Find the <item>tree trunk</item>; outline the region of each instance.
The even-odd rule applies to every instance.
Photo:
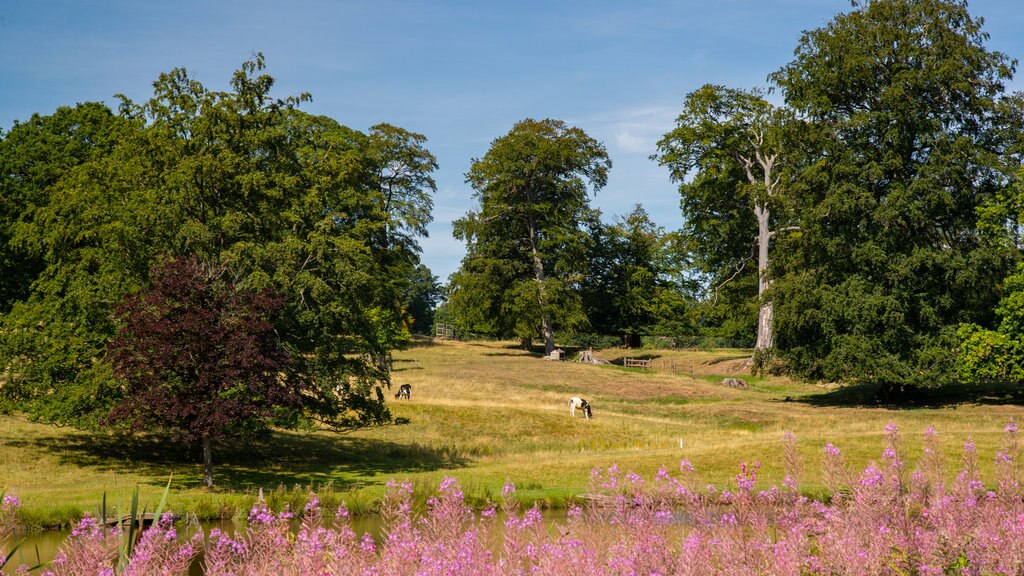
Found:
[[[543,311],[547,309],[548,302],[546,296],[544,282],[546,279],[542,260],[537,247],[535,228],[532,220],[529,224],[529,229],[534,271],[534,277],[538,285],[539,304]],[[555,348],[552,322],[545,312],[542,322],[542,327],[545,349],[545,355],[549,357]]]
[[[204,465],[204,485],[209,488],[213,486],[213,470],[212,457],[211,442],[209,436],[204,436],[202,439],[203,457]]]
[[[770,283],[767,273],[769,261],[769,244],[773,234],[769,228],[770,222],[770,212],[767,205],[768,198],[774,197],[779,181],[772,176],[774,164],[778,154],[767,154],[764,148],[764,130],[760,127],[755,127],[750,131],[749,140],[753,148],[753,157],[739,153],[737,157],[744,167],[749,184],[756,187],[759,183],[754,171],[755,163],[760,166],[762,173],[763,196],[754,196],[754,213],[758,223],[758,292],[759,306],[756,343],[753,361],[758,364],[764,360],[765,354],[773,347],[773,304],[765,299],[765,293]]]
[[[624,333],[622,336],[622,343],[625,348],[630,349],[639,348],[641,344],[640,337],[638,334],[630,333]]]
[[[770,237],[769,224],[769,210],[765,205],[755,206],[755,215],[758,221],[758,295],[760,304],[758,316],[757,333],[757,339],[755,347],[755,354],[765,352],[773,346],[773,304],[764,299],[764,294],[769,286],[769,280],[767,276]]]
[[[551,321],[546,317],[542,319],[542,328],[545,346],[545,355],[550,356],[552,352],[555,348],[555,344],[553,336],[553,330]]]

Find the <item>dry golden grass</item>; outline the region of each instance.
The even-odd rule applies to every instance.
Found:
[[[495,497],[507,479],[516,483],[522,496],[556,505],[587,490],[590,470],[613,465],[651,475],[661,466],[674,471],[682,459],[691,460],[707,481],[721,486],[731,482],[739,462],[761,462],[762,478],[771,483],[782,480],[781,435],[789,430],[797,435],[805,461],[804,488],[821,491],[818,473],[822,444],[832,440],[858,468],[881,455],[883,427],[898,424],[914,461],[923,431],[930,425],[938,429],[949,463],[956,465],[963,441],[972,436],[988,474],[1007,419],[1024,420],[1017,396],[969,391],[940,397],[928,407],[895,410],[874,405],[846,389],[745,376],[745,354],[735,352],[605,351],[597,355],[610,360],[644,356],[654,359],[654,371],[547,361],[504,342],[423,342],[395,355],[394,385],[411,384],[412,400],[388,400],[394,414],[404,424],[364,430],[341,436],[323,432],[279,432],[262,439],[225,444],[215,448],[217,488],[212,492],[199,487],[202,474],[195,455],[153,437],[131,438],[90,434],[38,425],[11,418],[0,418],[0,486],[15,490],[43,522],[96,506],[105,491],[121,499],[136,482],[152,500],[172,471],[176,477],[172,505],[207,516],[229,514],[248,503],[257,489],[298,486],[339,491],[364,508],[380,496],[388,479],[407,479],[426,490],[446,475],[457,477],[473,498]],[[578,395],[588,399],[594,407],[594,419],[568,416],[567,398]],[[743,376],[753,385],[749,391],[734,390],[718,384],[723,376]]]
[[[971,435],[985,459],[994,455],[1006,420],[1024,414],[1019,406],[957,401],[938,408],[889,409],[828,398],[843,391],[833,387],[798,384],[784,379],[747,378],[753,385],[750,391],[732,390],[716,383],[724,376],[742,375],[746,356],[734,351],[712,352],[654,351],[654,372],[562,362],[544,362],[508,343],[463,343],[449,342],[415,347],[398,356],[394,381],[413,385],[413,401],[394,403],[395,415],[411,420],[407,426],[363,432],[372,437],[417,441],[427,446],[452,445],[470,461],[458,475],[488,482],[503,476],[537,489],[539,495],[584,489],[590,468],[615,463],[649,473],[661,466],[674,468],[682,458],[691,459],[712,482],[728,482],[736,472],[738,461],[761,461],[764,475],[773,482],[782,478],[780,436],[789,430],[798,435],[807,464],[805,476],[812,488],[816,482],[821,446],[831,440],[847,453],[854,465],[862,466],[880,454],[883,428],[891,422],[899,425],[912,453],[927,426],[936,426],[954,464],[961,444]],[[594,407],[595,419],[569,418],[565,400],[574,394],[587,398]],[[643,355],[636,352],[607,351],[599,356],[609,359]],[[797,401],[783,402],[788,395]]]

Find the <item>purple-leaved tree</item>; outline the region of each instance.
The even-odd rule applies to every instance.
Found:
[[[281,309],[284,299],[270,292],[253,290],[232,280],[225,267],[204,263],[195,257],[167,259],[152,269],[150,287],[127,297],[117,310],[121,326],[107,348],[108,358],[122,387],[123,397],[104,420],[107,425],[122,424],[134,430],[165,430],[188,444],[202,443],[205,486],[213,486],[211,441],[267,427],[276,409],[299,409],[302,401],[302,383],[286,382],[283,373],[290,360],[276,336],[272,321]]]

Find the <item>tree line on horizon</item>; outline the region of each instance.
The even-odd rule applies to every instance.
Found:
[[[588,199],[605,185],[612,162],[603,144],[558,119],[525,119],[495,141],[465,174],[478,205],[453,225],[468,252],[444,290],[443,317],[464,332],[542,340],[550,353],[558,338],[613,334],[627,347],[654,336],[715,336],[756,342],[755,367],[809,379],[898,386],[935,386],[959,380],[1020,381],[1024,375],[1024,268],[1020,267],[1024,205],[1024,95],[1005,91],[1017,61],[984,46],[988,36],[962,0],[854,0],[852,10],[801,36],[793,60],[768,76],[783,103],[771,104],[765,90],[706,85],[687,95],[675,126],[665,134],[654,157],[679,185],[684,227],[670,232],[653,223],[641,205],[607,223]],[[159,76],[151,99],[138,104],[121,95],[118,110],[89,102],[17,123],[0,137],[0,393],[0,407],[61,425],[165,429],[205,449],[222,435],[321,424],[340,430],[389,422],[383,391],[389,384],[387,358],[416,332],[428,332],[442,286],[420,260],[419,242],[432,218],[435,160],[423,136],[385,123],[362,132],[298,109],[308,94],[276,100],[259,54],[234,73],[229,91],[210,91],[181,68]]]

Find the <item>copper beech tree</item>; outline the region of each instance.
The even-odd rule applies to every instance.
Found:
[[[284,299],[268,291],[254,291],[234,282],[222,266],[205,264],[195,257],[166,260],[152,269],[150,287],[127,297],[118,309],[121,325],[108,347],[108,358],[123,388],[122,400],[113,407],[106,419],[108,424],[123,424],[134,430],[163,430],[189,445],[202,444],[205,486],[213,486],[211,441],[266,428],[277,412],[301,409],[303,392],[302,382],[287,381],[283,376],[290,361],[277,336],[272,321],[281,311]]]

